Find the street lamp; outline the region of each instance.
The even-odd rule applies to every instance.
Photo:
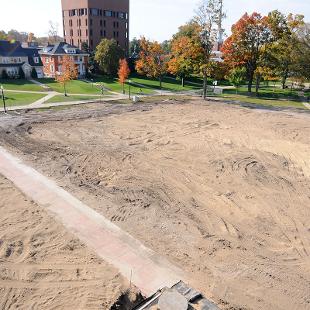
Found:
[[[4,89],[2,85],[1,86],[1,91],[3,103],[4,112],[7,113],[6,105],[4,93]]]
[[[129,88],[129,99],[131,99],[131,80],[128,80]]]

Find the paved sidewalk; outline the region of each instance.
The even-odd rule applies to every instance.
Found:
[[[310,104],[305,102],[303,102],[303,104],[306,108],[310,109]]]
[[[95,251],[97,255],[117,268],[123,276],[132,281],[133,284],[140,289],[142,293],[148,296],[154,293],[159,289],[165,287],[170,287],[180,280],[185,280],[184,273],[159,255],[146,247],[140,242],[118,227],[104,217],[87,206],[50,180],[32,168],[24,164],[17,158],[13,156],[0,146],[0,173],[10,180],[27,196],[43,208],[47,210],[71,232],[77,236],[84,243]]]
[[[42,94],[46,94],[46,95],[50,93],[51,92],[43,91],[44,90],[40,91],[34,91],[18,90],[7,90],[6,88],[5,92],[9,92],[24,93],[29,93]]]
[[[29,80],[29,81],[35,84],[40,86],[45,89],[49,90],[50,88],[50,87],[36,80],[32,79]]]
[[[49,93],[44,97],[36,101],[29,105],[28,104],[28,108],[32,108],[41,107],[42,103],[43,104],[50,99],[59,94],[58,92],[51,92]]]
[[[29,105],[17,106],[11,106],[7,107],[7,111],[17,111],[21,110],[38,109],[55,107],[64,106],[69,106],[85,104],[99,102],[103,102],[101,103],[119,100],[128,99],[126,96],[118,94],[117,96],[115,95],[106,95],[103,97],[98,97],[98,99],[82,100],[78,101],[58,102],[53,103],[53,102],[48,103],[44,102],[50,99],[46,96],[39,100],[41,102],[36,102]],[[3,112],[3,108],[4,107],[0,106],[0,112]],[[52,98],[55,94],[51,94]],[[56,93],[57,96],[60,93]]]

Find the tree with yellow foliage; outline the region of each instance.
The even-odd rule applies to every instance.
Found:
[[[168,71],[182,80],[182,86],[185,87],[185,78],[198,71],[199,71],[199,63],[203,55],[203,50],[200,44],[192,38],[185,36],[176,36],[173,40],[171,44],[171,58],[168,63]]]
[[[140,47],[141,49],[139,55],[139,59],[136,63],[136,69],[139,74],[146,75],[147,77],[159,79],[160,87],[162,89],[162,80],[163,76],[167,73],[168,63],[168,59],[169,57],[165,54],[163,49],[161,45],[156,41],[153,42],[146,40],[143,36],[140,41]]]

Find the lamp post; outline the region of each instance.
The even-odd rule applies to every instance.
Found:
[[[6,105],[4,93],[4,89],[2,85],[1,86],[1,92],[3,103],[4,112],[7,113]]]
[[[131,80],[128,80],[129,88],[129,99],[131,99]]]

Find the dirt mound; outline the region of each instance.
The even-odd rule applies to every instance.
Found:
[[[0,176],[0,309],[11,309],[108,309],[115,302],[127,285],[126,281],[121,277],[115,269],[101,260],[74,237],[66,232],[65,228],[58,223],[40,207],[31,202],[22,194],[7,180]]]
[[[153,249],[181,267],[192,276],[192,285],[226,309],[308,309],[310,304],[309,296],[310,268],[310,233],[309,228],[310,208],[310,116],[305,113],[288,113],[246,109],[217,103],[211,104],[187,102],[183,104],[93,106],[45,114],[32,113],[19,117],[18,122],[24,122],[22,126],[16,127],[17,119],[4,121],[1,126],[10,133],[0,135],[3,144],[17,152],[43,173],[53,178],[73,194]],[[20,248],[20,244],[13,244],[12,253]]]

